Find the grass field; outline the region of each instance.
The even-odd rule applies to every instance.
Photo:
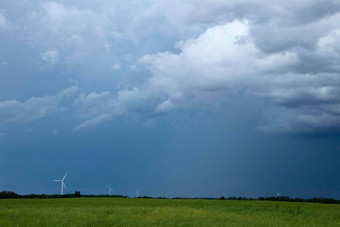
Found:
[[[266,201],[239,201],[217,200],[182,200],[140,199],[108,198],[73,198],[71,199],[22,199],[0,200],[0,226],[119,226],[340,226],[340,205],[308,203],[274,202]]]

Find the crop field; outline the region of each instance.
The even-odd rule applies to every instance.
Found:
[[[109,198],[72,198],[68,199],[6,199],[0,200],[0,226],[340,226],[340,205],[309,203],[302,203],[259,201],[202,200],[162,199]]]

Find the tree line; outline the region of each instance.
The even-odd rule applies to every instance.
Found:
[[[219,198],[211,198],[195,197],[197,198],[181,197],[170,198],[162,197],[156,197],[144,196],[137,198],[152,199],[198,199],[221,200],[250,200],[273,201],[297,202],[325,203],[326,204],[340,204],[340,200],[338,200],[331,198],[320,197],[316,198],[291,198],[287,196],[283,196],[261,197],[257,198],[237,197],[225,197],[223,196]],[[2,191],[0,194],[0,199],[7,199],[30,198],[44,199],[53,198],[75,198],[84,197],[82,198],[91,197],[102,197],[125,198],[129,198],[128,196],[120,195],[111,195],[113,196],[105,195],[82,195],[80,191],[77,191],[73,194],[67,194],[61,195],[57,194],[53,195],[42,194],[38,194],[20,195],[14,192],[10,191]]]

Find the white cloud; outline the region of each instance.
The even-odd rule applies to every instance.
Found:
[[[167,99],[156,107],[155,112],[158,113],[167,112],[174,108],[174,106],[171,101],[170,99]]]
[[[0,31],[3,29],[7,28],[8,24],[8,23],[4,14],[4,10],[0,9]]]
[[[67,41],[71,43],[79,46],[85,43],[84,39],[79,35],[78,34],[74,34],[72,35],[70,36],[72,37],[67,38]]]
[[[154,95],[156,99],[158,98],[154,91],[142,87],[138,88],[136,87],[130,90],[121,90],[115,95],[108,91],[100,93],[91,92],[87,95],[83,93],[78,96],[74,103],[74,106],[77,110],[77,117],[83,122],[78,125],[74,128],[77,130],[88,127],[91,127],[100,123],[111,120],[116,117],[122,117],[130,115],[134,113],[139,113],[146,112],[150,111],[150,108],[155,108],[152,98]]]
[[[111,66],[112,70],[119,70],[120,69],[120,65],[119,64],[115,64]]]
[[[82,129],[87,127],[91,127],[98,124],[111,119],[116,116],[121,115],[123,106],[119,104],[118,98],[114,96],[109,92],[95,93],[94,92],[87,94],[80,94],[76,100],[75,99],[74,106],[79,110],[77,115],[80,120],[84,121],[78,125],[73,129],[77,130]]]
[[[149,66],[153,76],[144,84],[138,86],[131,90],[123,90],[118,92],[116,96],[108,92],[98,94],[94,93],[79,96],[76,102],[77,106],[81,107],[80,113],[88,113],[84,118],[90,119],[84,126],[88,123],[94,124],[130,112],[166,112],[175,107],[186,107],[195,105],[210,104],[212,99],[218,98],[220,92],[225,92],[226,90],[235,91],[242,89],[242,82],[250,80],[256,81],[267,76],[261,74],[271,73],[291,65],[296,64],[297,60],[294,53],[285,52],[278,54],[266,55],[254,46],[248,36],[248,26],[246,22],[240,22],[236,21],[222,26],[216,26],[209,29],[196,39],[193,39],[175,44],[182,51],[178,54],[175,54],[167,52],[143,57],[140,62]],[[261,72],[256,75],[262,77],[254,78],[252,74],[257,71]],[[277,68],[273,68],[272,62],[275,62]],[[145,103],[153,103],[148,105]]]
[[[78,12],[78,10],[74,8],[67,10],[66,9],[63,5],[56,2],[48,2],[43,5],[43,8],[45,11],[49,20],[50,20],[56,24],[61,23],[65,20],[69,13],[70,14],[77,14]]]
[[[20,102],[15,100],[11,100],[0,102],[0,126],[12,124],[25,123],[32,122],[45,117],[58,111],[61,106],[60,105],[61,101],[68,97],[76,91],[78,87],[71,87],[61,91],[59,94],[52,96],[47,96],[43,97],[35,98],[34,97],[30,98],[24,102]]]
[[[42,60],[49,62],[50,64],[54,64],[58,59],[58,51],[56,49],[53,49],[49,50],[45,52],[41,53],[41,56]]]
[[[174,100],[184,97],[190,97],[199,95],[203,93],[213,93],[217,91],[236,91],[243,90],[252,91],[257,84],[263,83],[268,84],[267,80],[269,76],[278,71],[283,72],[298,63],[298,58],[294,52],[285,52],[274,54],[266,54],[256,47],[249,36],[249,29],[246,22],[235,21],[225,25],[212,27],[196,39],[178,43],[176,47],[180,47],[180,54],[175,54],[166,52],[155,55],[150,55],[143,57],[141,61],[149,66],[153,76],[149,82],[150,86],[161,88],[168,96]]]
[[[338,56],[337,30],[332,31],[319,39],[317,47],[312,53],[315,58],[325,62],[321,65],[322,72],[299,73],[296,69],[305,63],[297,50],[283,51],[276,53],[265,53],[253,43],[247,23],[235,21],[226,25],[212,27],[196,39],[184,41],[177,44],[181,51],[177,54],[166,52],[144,57],[141,62],[148,64],[153,75],[148,84],[151,90],[156,88],[163,91],[167,97],[180,104],[185,101],[186,105],[191,102],[199,100],[199,104],[206,103],[206,99],[218,100],[221,92],[239,92],[268,98],[274,105],[284,107],[286,112],[290,112],[290,117],[276,121],[281,123],[276,125],[278,131],[284,121],[286,131],[299,131],[310,132],[336,128],[340,128],[340,119],[339,112],[334,112],[335,107],[340,104],[340,90],[339,75],[335,71],[338,67],[339,63],[332,58],[326,57],[325,52],[329,55]],[[271,123],[271,129],[275,128],[275,124]]]
[[[111,23],[109,16],[100,12],[96,12],[89,8],[85,9],[67,4],[51,1],[53,2],[40,2],[31,17],[27,18],[23,23],[19,25],[22,30],[17,30],[22,40],[24,40],[30,45],[38,49],[47,49],[49,50],[41,54],[43,60],[53,63],[61,64],[65,67],[77,67],[81,64],[92,65],[103,67],[108,64],[112,46],[110,43],[112,33],[114,29],[114,23]],[[50,49],[51,46],[55,48]]]
[[[84,122],[80,124],[75,127],[74,126],[74,130],[80,130],[84,128],[92,127],[106,121],[108,121],[112,119],[112,116],[107,114],[100,114],[91,119],[87,120]]]
[[[338,57],[340,54],[340,28],[334,30],[322,37],[321,37],[317,43],[317,48],[318,46],[319,51],[326,52],[329,54],[331,54],[335,57]]]

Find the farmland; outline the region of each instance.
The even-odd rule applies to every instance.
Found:
[[[340,204],[335,204],[299,203],[285,202],[261,201],[240,201],[218,200],[192,200],[170,199],[146,199],[124,198],[71,198],[67,199],[6,199],[0,200],[0,226],[229,226],[336,226],[340,226]]]

